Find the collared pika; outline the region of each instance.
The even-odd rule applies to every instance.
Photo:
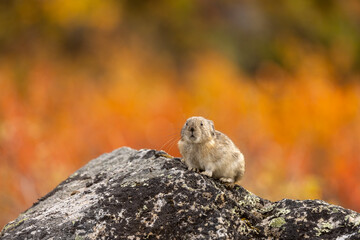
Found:
[[[183,157],[182,161],[187,165],[190,170],[196,170],[204,171],[200,173],[207,176],[216,178],[225,183],[234,183],[241,179],[245,170],[245,165],[244,156],[231,140],[224,134],[216,130],[215,130],[213,122],[202,117],[190,117],[185,123],[181,131],[181,138],[178,143],[178,145],[180,152]]]

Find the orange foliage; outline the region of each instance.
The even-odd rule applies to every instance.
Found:
[[[179,156],[176,144],[181,126],[186,118],[193,115],[202,115],[214,120],[217,128],[230,136],[244,152],[247,160],[247,172],[242,185],[261,196],[275,200],[282,198],[320,198],[360,211],[360,194],[359,181],[360,161],[358,151],[360,147],[360,119],[359,109],[360,97],[358,84],[340,88],[333,83],[330,70],[319,56],[308,56],[301,61],[297,72],[293,76],[272,65],[264,66],[253,81],[244,76],[232,63],[217,53],[205,53],[193,58],[193,67],[185,74],[183,84],[178,81],[176,73],[170,63],[151,61],[130,47],[125,51],[117,49],[109,56],[106,64],[109,68],[101,81],[97,81],[88,71],[66,63],[54,63],[42,57],[35,57],[24,74],[21,85],[17,80],[15,63],[0,64],[0,81],[2,92],[0,96],[0,207],[1,215],[0,224],[4,224],[39,198],[88,161],[102,153],[123,146],[138,148],[162,148],[174,156]]]

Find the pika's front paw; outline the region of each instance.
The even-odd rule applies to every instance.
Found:
[[[210,171],[204,171],[200,173],[204,175],[206,176],[211,177],[212,177],[212,172]]]
[[[231,178],[229,178],[223,177],[219,179],[222,183],[234,183],[234,180]]]
[[[200,170],[196,168],[188,167],[189,172],[190,171],[199,172]]]
[[[224,184],[226,188],[233,189],[235,187],[235,183],[226,183]]]

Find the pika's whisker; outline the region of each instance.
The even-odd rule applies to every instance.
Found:
[[[171,145],[169,150],[168,151],[170,152],[174,146],[176,144],[178,144],[176,143],[180,140],[179,136],[178,138],[173,139],[176,141],[173,141]]]
[[[172,144],[173,141],[177,139],[177,136],[174,136],[172,137],[168,140],[161,146],[160,150],[163,150],[163,148],[164,148],[168,145]],[[164,149],[164,151],[165,150],[167,149]]]

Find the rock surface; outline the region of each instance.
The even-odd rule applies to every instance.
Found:
[[[187,170],[184,164],[177,158],[166,157],[166,153],[153,150],[135,150],[124,147],[94,159],[59,185],[16,219],[6,225],[0,234],[0,239],[197,239],[338,239],[360,239],[360,214],[356,212],[318,200],[309,200],[301,201],[285,199],[277,202],[272,202],[259,197],[238,186],[232,189],[227,188],[218,181]]]

